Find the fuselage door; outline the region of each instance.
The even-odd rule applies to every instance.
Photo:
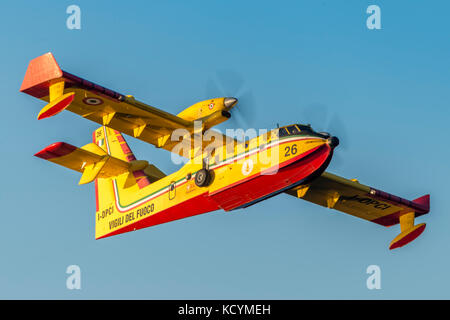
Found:
[[[169,200],[173,200],[175,198],[176,194],[176,182],[174,181],[173,180],[169,186]]]

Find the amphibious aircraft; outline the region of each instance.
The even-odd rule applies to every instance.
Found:
[[[243,208],[282,193],[367,220],[386,227],[400,224],[400,233],[390,244],[389,249],[401,247],[417,238],[425,230],[425,223],[415,224],[415,218],[429,212],[429,194],[410,201],[360,183],[355,179],[347,179],[325,171],[332,158],[334,149],[339,143],[339,139],[325,132],[316,132],[308,125],[294,124],[274,129],[249,140],[240,141],[210,129],[230,118],[232,109],[237,106],[238,100],[234,97],[224,97],[209,99],[195,104],[175,115],[138,101],[133,96],[121,94],[62,70],[50,52],[34,59],[29,63],[20,91],[48,102],[39,113],[38,119],[48,118],[64,110],[70,111],[101,125],[93,134],[91,143],[79,148],[64,142],[53,143],[34,155],[38,157],[80,172],[81,176],[80,184],[95,182],[96,216],[95,238],[99,239],[187,217],[221,209],[227,211]],[[185,157],[187,162],[176,172],[166,175],[154,165],[142,160],[137,160],[124,138],[122,133]],[[207,132],[215,137],[205,144],[204,136]]]

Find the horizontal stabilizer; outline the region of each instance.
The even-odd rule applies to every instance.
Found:
[[[107,162],[106,158],[101,160],[99,161],[89,165],[85,166],[82,176],[79,182],[80,185],[89,183],[95,180],[99,175],[101,171],[105,166]]]
[[[61,142],[57,142],[47,147],[35,154],[38,157],[82,173],[80,184],[88,183],[93,181],[97,178],[108,178],[115,177],[124,173],[132,172],[136,165],[132,162],[127,162],[109,155],[101,148],[92,143],[80,148],[78,148],[67,143]],[[141,163],[138,167],[142,166]]]

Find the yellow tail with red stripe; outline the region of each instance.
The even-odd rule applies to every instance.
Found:
[[[103,218],[112,214],[115,209],[115,192],[119,192],[126,189],[141,189],[158,180],[166,175],[157,168],[144,160],[137,160],[120,132],[104,126],[94,131],[93,136],[93,142],[79,148],[64,142],[57,142],[47,147],[34,155],[38,157],[82,173],[79,184],[85,184],[95,181],[96,207],[96,236],[98,233],[98,222]]]
[[[130,170],[128,175],[121,175],[108,179],[95,179],[96,206],[96,239],[101,232],[98,229],[99,225],[98,222],[104,218],[112,214],[116,208],[115,202],[117,196],[114,192],[133,187],[141,189],[147,186],[153,182],[162,178],[166,175],[157,168],[144,160],[137,160],[127,143],[119,131],[103,126],[94,131],[93,136],[93,142],[105,151],[110,156],[130,164],[133,166],[133,170]]]

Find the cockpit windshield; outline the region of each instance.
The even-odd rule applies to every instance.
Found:
[[[306,125],[297,124],[298,128],[302,131],[311,132],[313,132],[312,128],[310,127],[312,126]]]
[[[298,126],[293,125],[292,126],[288,126],[287,129],[291,135],[295,135],[300,133],[300,130],[296,127]]]
[[[278,136],[281,137],[288,136],[289,134],[289,133],[285,127],[283,127],[279,129]]]
[[[303,133],[312,133],[314,132],[310,126],[306,125],[296,124],[297,125],[292,125],[279,128],[278,134],[280,138],[281,137],[293,135],[297,135]]]

